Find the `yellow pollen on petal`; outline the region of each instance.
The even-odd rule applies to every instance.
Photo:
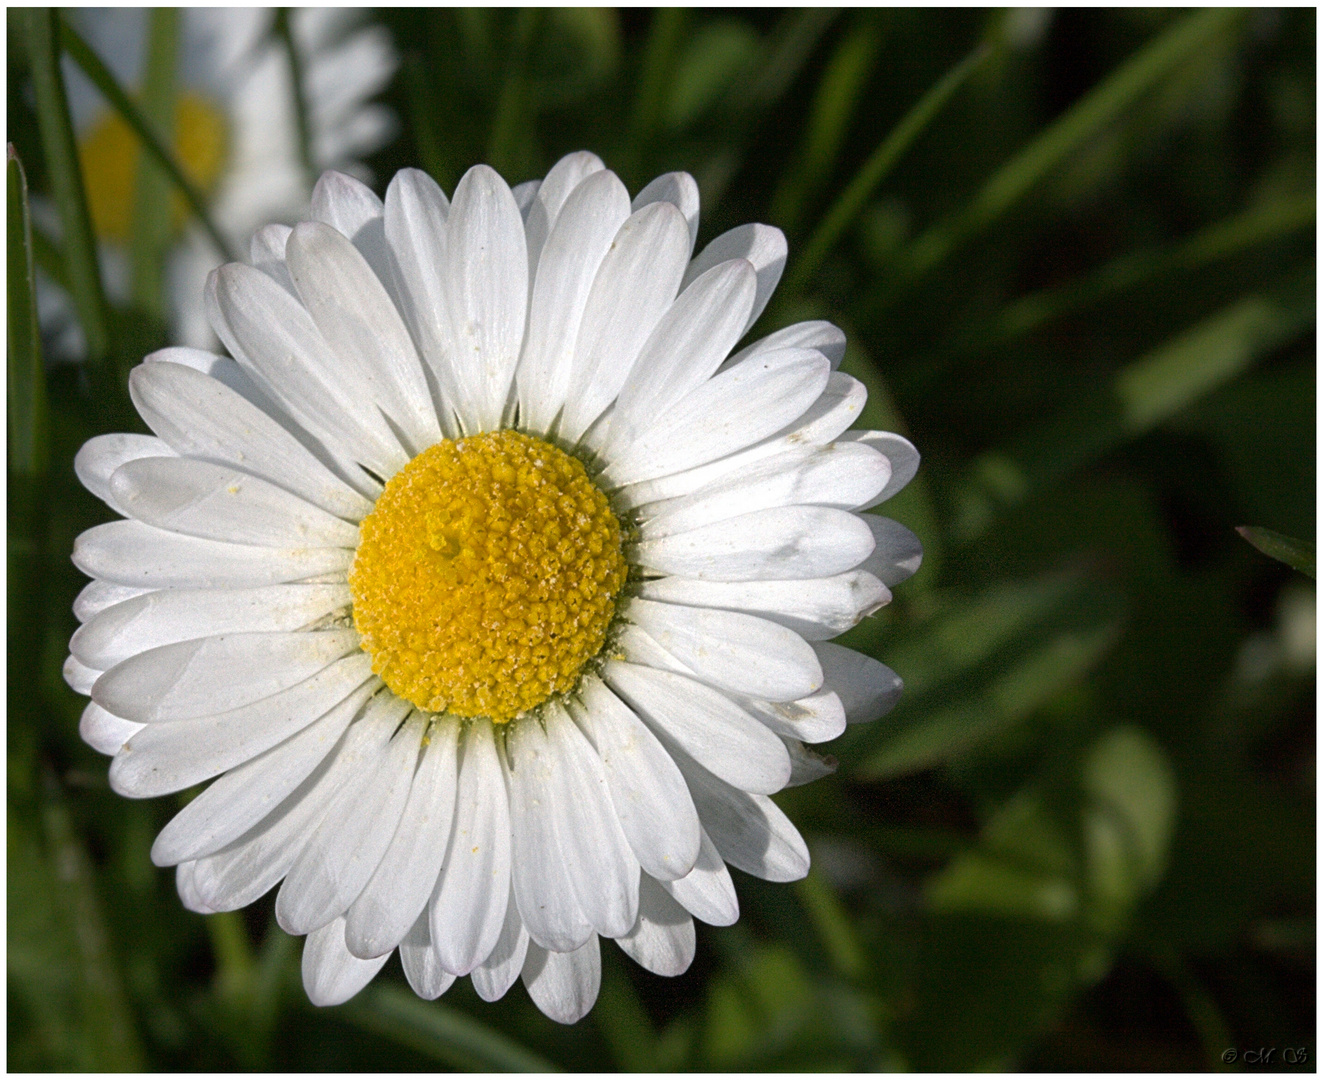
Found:
[[[374,668],[394,693],[424,710],[506,722],[575,685],[586,663],[602,649],[627,572],[618,521],[581,462],[541,439],[508,430],[441,442],[418,455],[387,483],[372,512],[360,524],[360,542],[349,573],[354,623]]]
[[[117,112],[107,109],[84,130],[77,147],[86,184],[89,209],[95,233],[102,239],[126,244],[130,240],[138,166],[142,150],[137,136]],[[176,99],[174,152],[182,169],[204,194],[213,190],[222,175],[228,147],[227,119],[219,106],[193,91],[184,91]],[[178,229],[187,218],[188,208],[182,195],[174,191],[172,208],[173,224]]]

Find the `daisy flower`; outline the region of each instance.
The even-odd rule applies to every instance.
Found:
[[[272,33],[272,9],[230,8],[181,8],[180,15],[176,125],[172,144],[183,168],[208,197],[208,210],[220,231],[240,250],[255,230],[273,221],[293,222],[306,213],[312,180],[301,163],[292,80],[287,52]],[[302,62],[304,97],[309,106],[310,154],[319,171],[332,168],[371,179],[358,159],[382,146],[394,134],[395,118],[387,108],[369,102],[391,79],[398,63],[387,31],[377,26],[351,32],[352,10],[296,8],[290,12],[292,34]],[[129,290],[128,246],[140,153],[138,139],[74,62],[66,57],[63,68],[94,230],[100,243],[103,274],[111,298],[125,303]],[[173,338],[200,347],[215,347],[202,302],[206,276],[220,261],[209,238],[178,199],[175,215],[179,236],[169,256],[166,276]],[[69,14],[80,32],[124,86],[135,90],[143,79],[150,12],[146,8],[76,9]],[[85,347],[68,298],[50,286],[42,291],[43,324],[58,356],[80,356]],[[53,207],[37,210],[52,225]]]
[[[693,256],[699,193],[687,173],[662,175],[634,198],[595,155],[577,152],[513,192],[490,167],[471,168],[449,199],[422,171],[400,171],[381,202],[363,183],[331,171],[315,187],[310,221],[258,231],[248,265],[224,265],[207,281],[207,312],[230,357],[177,347],[153,354],[131,374],[132,401],[155,436],[111,434],[88,441],[75,462],[83,483],[127,519],[92,528],[77,540],[73,561],[94,580],[80,595],[66,678],[90,698],[80,729],[91,746],[113,756],[111,786],[128,798],[163,796],[215,780],[172,818],[151,849],[156,864],[175,867],[182,902],[197,912],[240,909],[278,885],[275,916],[289,934],[306,934],[302,975],[314,1004],[341,1003],[363,988],[397,948],[410,985],[429,1000],[466,974],[484,999],[499,999],[520,976],[542,1012],[568,1024],[594,1004],[604,936],[653,973],[679,975],[695,954],[694,918],[724,926],[739,917],[729,866],[775,882],[802,878],[810,862],[804,841],[770,795],[828,772],[832,763],[806,748],[887,711],[901,682],[887,666],[829,641],[880,606],[922,558],[912,532],[867,512],[913,477],[919,457],[901,436],[849,429],[866,399],[863,385],[838,370],[845,337],[826,321],[795,324],[732,353],[776,287],[787,253],[780,231],[760,224],[733,229]]]

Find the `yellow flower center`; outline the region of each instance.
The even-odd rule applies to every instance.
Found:
[[[102,239],[127,244],[131,235],[135,188],[141,151],[140,140],[118,113],[108,110],[87,127],[78,144],[80,163],[86,180],[89,208],[95,232]],[[225,116],[217,106],[193,91],[185,91],[176,99],[174,151],[182,169],[204,193],[213,190],[219,180],[226,158],[228,132]],[[178,192],[172,193],[174,226],[179,228],[188,216],[187,204]]]
[[[601,650],[627,571],[619,524],[604,495],[590,480],[581,462],[542,440],[507,430],[442,442],[421,453],[387,483],[372,512],[360,524],[360,542],[349,575],[355,625],[376,671],[396,694],[424,710],[505,722],[574,686],[585,664]]]

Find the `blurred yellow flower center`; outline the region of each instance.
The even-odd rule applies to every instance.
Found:
[[[141,150],[139,139],[118,113],[107,110],[85,130],[78,144],[80,163],[86,180],[89,209],[96,234],[102,239],[127,244],[131,235],[135,189]],[[219,180],[225,161],[228,135],[226,119],[219,107],[193,91],[185,91],[176,99],[174,151],[182,169],[204,193],[211,191]],[[188,218],[187,204],[178,192],[172,193],[172,213],[176,229]]]
[[[602,492],[590,480],[581,462],[542,440],[508,430],[442,442],[421,453],[391,479],[360,528],[360,542],[349,574],[355,626],[377,672],[394,692],[424,710],[505,722],[574,686],[585,664],[601,650],[627,572],[619,524]]]

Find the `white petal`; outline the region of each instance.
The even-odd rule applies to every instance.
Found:
[[[358,650],[358,635],[352,630],[262,634],[231,634],[174,643],[145,651],[115,666],[98,680],[93,699],[113,713],[138,722],[173,721],[213,715],[247,705],[297,685],[339,659]]]
[[[115,755],[127,740],[143,728],[143,725],[126,720],[109,713],[94,702],[89,702],[84,710],[80,719],[79,730],[80,737],[92,748],[105,755]]]
[[[206,857],[234,842],[278,807],[329,755],[374,688],[368,684],[312,724],[285,741],[222,776],[175,815],[156,838],[151,850],[152,861],[160,867]]]
[[[838,369],[843,359],[846,346],[845,333],[829,321],[811,320],[790,325],[767,335],[730,357],[726,364],[728,368],[761,353],[791,347],[816,349],[829,359],[833,372]],[[763,226],[745,226],[755,228],[766,228]]]
[[[550,952],[534,943],[530,943],[522,972],[523,981],[532,1000],[545,1015],[562,1024],[573,1024],[587,1014],[595,1003],[600,985],[600,949],[597,934],[592,934],[584,944],[570,952]]]
[[[884,488],[868,502],[852,507],[857,510],[865,510],[882,503],[896,494],[908,484],[917,473],[920,461],[919,453],[907,439],[894,433],[881,431],[848,431],[839,438],[841,442],[859,443],[870,447],[887,457],[891,467],[891,476]]]
[[[251,589],[217,590],[175,589],[141,593],[103,610],[77,630],[70,641],[71,651],[87,665],[107,670],[138,653],[167,644],[221,634],[247,632],[288,632],[306,628],[331,613],[349,608],[352,598],[347,585],[324,584],[316,585],[276,585]]]
[[[637,919],[640,868],[615,814],[605,773],[595,750],[562,707],[553,702],[546,706],[545,725],[559,785],[555,812],[558,844],[581,910],[595,930],[604,936],[616,937],[628,932]]]
[[[674,761],[640,719],[595,676],[589,675],[581,683],[582,704],[571,700],[570,709],[593,743],[602,762],[616,815],[641,867],[652,876],[671,881],[691,871],[699,849],[699,822],[688,789]]]
[[[114,521],[83,532],[74,542],[73,563],[87,575],[130,586],[155,588],[253,586],[294,581],[347,571],[354,552],[343,548],[308,548],[278,549],[235,544],[185,536],[132,521]]]
[[[357,547],[357,527],[268,482],[229,466],[185,458],[145,458],[122,465],[111,478],[111,493],[129,516],[159,528],[204,538],[267,547]]]
[[[450,437],[458,433],[452,414],[459,391],[455,371],[456,353],[446,298],[447,226],[450,204],[442,190],[427,174],[414,168],[398,171],[387,190],[385,209],[385,230],[390,252],[395,296],[421,356],[431,372],[440,425]]]
[[[510,887],[511,846],[508,798],[490,722],[469,723],[463,739],[463,753],[459,767],[456,809],[446,862],[429,910],[431,937],[446,970],[458,975],[468,973],[490,955],[501,934]]]
[[[568,199],[577,188],[591,176],[605,169],[601,159],[589,152],[579,151],[567,155],[558,161],[539,184],[525,218],[529,282],[534,281],[543,249]],[[628,195],[625,191],[625,213],[621,220],[629,216]]]
[[[527,226],[527,220],[541,184],[541,180],[532,180],[517,185],[512,188],[513,195]]]
[[[164,363],[187,367],[221,383],[275,421],[318,457],[330,459],[324,448],[306,431],[297,424],[240,366],[234,359],[197,348],[187,347],[167,347],[144,356],[144,364]],[[293,295],[292,284],[289,291]]]
[[[302,300],[328,345],[336,351],[342,364],[352,368],[372,396],[371,400],[398,426],[414,455],[442,438],[421,363],[404,323],[385,287],[356,248],[336,230],[316,222],[306,222],[295,227],[287,248],[290,274]]]
[[[507,907],[505,921],[500,938],[488,958],[471,972],[470,976],[474,989],[483,1000],[491,1002],[502,998],[519,976],[524,964],[530,939],[519,915],[517,904],[511,894]]]
[[[353,369],[338,360],[301,304],[265,275],[243,264],[228,264],[213,273],[208,283],[207,300],[213,327],[239,364],[293,419],[320,439],[350,476],[355,465],[366,465],[378,475],[387,478],[410,460],[380,413],[373,406],[370,390]]]
[[[788,627],[807,640],[823,640],[837,636],[891,600],[891,592],[870,574],[856,570],[826,578],[789,581],[717,582],[678,577],[663,577],[640,582],[638,595],[642,598],[699,607],[722,608],[749,612]]]
[[[833,372],[820,396],[785,428],[764,441],[725,458],[669,475],[626,487],[618,494],[628,506],[634,507],[664,499],[690,494],[711,485],[735,470],[750,467],[754,462],[806,446],[824,445],[831,442],[857,418],[866,401],[866,388],[856,380],[839,372]]]
[[[557,818],[564,812],[557,799],[565,781],[556,773],[561,761],[550,746],[547,734],[539,723],[517,723],[506,737],[504,758],[509,786],[513,891],[522,919],[533,940],[546,948],[567,952],[579,947],[593,935],[592,927],[577,898],[572,873],[557,838]]]
[[[842,646],[827,642],[818,642],[813,644],[823,668],[826,686],[840,697],[849,723],[872,722],[891,710],[899,699],[903,690],[902,680],[890,668],[873,658]]]
[[[792,772],[788,787],[799,786],[835,773],[838,762],[834,757],[821,755],[813,751],[800,741],[793,739],[784,739],[792,762]]]
[[[153,590],[121,585],[109,581],[93,580],[84,587],[74,601],[73,610],[76,618],[82,623],[88,622],[108,608],[122,603],[135,597],[144,595]]]
[[[890,588],[910,578],[920,567],[922,560],[922,546],[917,536],[906,527],[893,520],[876,515],[864,513],[857,516],[870,528],[875,540],[875,546],[870,556],[859,565],[859,569],[872,574]]]
[[[75,472],[83,486],[117,512],[129,516],[117,503],[110,487],[110,478],[118,468],[127,462],[143,458],[161,457],[172,458],[176,456],[174,450],[161,439],[146,435],[114,433],[94,437],[83,444],[74,459]]]
[[[644,506],[641,536],[647,539],[663,536],[760,509],[795,504],[807,504],[852,510],[874,498],[890,478],[890,466],[886,457],[867,446],[836,442],[823,447],[806,447],[754,461],[723,476],[720,480],[689,495]]]
[[[500,425],[517,362],[524,332],[528,297],[527,252],[522,218],[507,185],[492,168],[480,164],[470,169],[457,185],[447,224],[445,289],[455,348],[454,370],[461,397],[455,407],[468,432],[492,430]]]
[[[371,981],[384,965],[390,954],[373,960],[362,960],[349,953],[344,941],[344,919],[338,918],[308,936],[303,950],[302,963],[303,983],[310,1002],[318,1006],[329,1006],[342,1004],[352,998]]]
[[[759,442],[802,415],[821,395],[830,377],[828,361],[815,351],[790,349],[770,353],[712,377],[651,423],[636,439],[624,446],[613,443],[613,454],[602,481],[615,487],[651,479],[710,462]]]
[[[90,695],[92,688],[102,672],[84,665],[71,654],[66,660],[62,669],[62,674],[66,682],[76,693]]]
[[[295,292],[285,261],[286,243],[292,231],[291,227],[283,224],[270,224],[258,229],[251,237],[249,263],[265,273],[294,296]]]
[[[421,911],[407,935],[400,942],[400,957],[409,985],[419,997],[425,1000],[436,1000],[455,982],[456,976],[445,971],[441,966],[439,957],[432,947],[427,912]]]
[[[176,874],[176,889],[184,908],[199,914],[213,914],[214,910],[201,897],[196,888],[195,863],[190,862],[179,864]]]
[[[830,508],[791,506],[758,511],[673,536],[638,543],[633,551],[635,563],[664,574],[720,581],[786,580],[828,577],[856,567],[874,550],[873,533],[858,516]]]
[[[311,220],[331,226],[361,250],[377,275],[382,277],[387,272],[383,226],[383,203],[363,182],[343,173],[328,170],[319,178],[312,195],[310,214]]]
[[[683,218],[673,205],[661,201],[633,214],[620,228],[600,266],[587,300],[573,356],[573,368],[566,405],[559,431],[567,441],[576,442],[616,397],[634,366],[643,345],[676,295],[688,258],[688,232]]]
[[[429,742],[413,780],[407,802],[394,835],[373,876],[349,910],[347,918],[346,939],[350,950],[365,959],[388,951],[401,941],[420,912],[426,920],[426,908],[440,873],[452,827],[455,808],[459,725],[454,719],[437,718],[428,733]]]
[[[665,976],[677,976],[685,972],[692,962],[695,953],[696,939],[693,921],[688,912],[668,894],[658,882],[645,875],[641,883],[638,919],[630,933],[616,939],[623,951],[648,971]]]
[[[565,204],[541,253],[540,271],[533,282],[528,327],[517,377],[521,424],[535,431],[548,431],[564,404],[573,372],[572,359],[588,297],[599,268],[619,229],[629,215],[629,199],[625,187],[614,174],[602,169],[580,184]]]
[[[421,742],[424,723],[416,714],[397,731],[366,788],[352,797],[345,795],[333,802],[286,877],[277,898],[275,911],[279,925],[288,933],[296,935],[310,932],[349,910],[377,868],[394,835],[407,800]],[[397,721],[409,710],[409,703],[397,700],[389,703]]]
[[[197,862],[197,888],[206,902],[218,910],[237,910],[266,893],[286,874],[332,801],[350,789],[360,792],[375,774],[375,766],[394,731],[394,721],[383,724],[381,714],[368,713],[350,727],[335,749],[273,812],[235,843]]]
[[[779,228],[761,224],[747,224],[730,230],[711,241],[691,263],[686,273],[682,289],[711,268],[727,260],[742,259],[751,263],[757,274],[757,289],[755,299],[740,336],[754,324],[765,308],[780,279],[786,263],[787,247],[785,236]]]
[[[823,689],[817,693],[793,702],[773,702],[751,698],[740,698],[738,704],[779,735],[811,743],[827,742],[837,737],[846,729],[847,721],[844,706],[839,696],[831,689]]]
[[[785,747],[771,731],[748,715],[723,694],[682,675],[613,660],[603,669],[606,681],[662,739],[663,743],[683,748],[690,755],[742,789],[766,793],[780,790],[788,779],[790,768]]]
[[[670,172],[657,177],[642,189],[633,201],[632,209],[636,212],[653,203],[666,202],[676,206],[686,222],[689,240],[689,254],[691,254],[696,241],[699,225],[700,196],[697,184],[690,174],[683,172]]]
[[[728,691],[772,700],[791,701],[816,692],[822,686],[822,673],[811,647],[792,630],[752,615],[712,608],[688,607],[635,598],[624,608],[624,617],[641,628],[704,681]]]
[[[756,276],[750,263],[738,258],[715,266],[682,292],[660,320],[641,351],[633,372],[620,391],[612,417],[610,437],[603,453],[608,460],[673,407],[712,376],[740,336],[756,290]]]
[[[782,811],[768,797],[738,790],[694,763],[681,758],[678,762],[688,781],[703,825],[723,859],[731,865],[764,880],[781,882],[797,880],[805,876],[809,868],[809,854],[801,836]]]
[[[337,516],[358,521],[370,511],[372,504],[338,477],[273,418],[225,384],[180,363],[156,362],[142,364],[130,374],[130,391],[134,404],[148,425],[180,454],[234,465],[277,484]]]
[[[370,658],[363,654],[347,657],[290,690],[230,712],[188,720],[150,724],[130,739],[116,756],[109,771],[112,789],[124,796],[142,798],[171,793],[195,785],[256,756],[299,731],[335,707],[371,677]]]
[[[658,881],[662,888],[699,920],[713,926],[729,926],[738,921],[739,913],[738,899],[728,869],[706,831],[700,830],[700,851],[693,870],[684,878],[674,881]]]

